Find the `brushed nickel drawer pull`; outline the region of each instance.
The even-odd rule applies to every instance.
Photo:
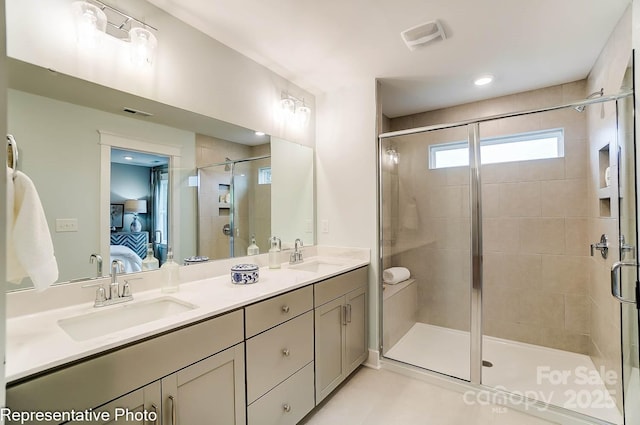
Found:
[[[290,350],[286,348],[282,350],[282,354],[286,357],[289,357],[290,355]]]
[[[285,313],[289,313],[290,309],[290,307],[286,305],[282,306],[282,312]]]
[[[283,406],[283,408],[284,412],[289,413],[291,411],[291,407],[290,405],[285,403]]]
[[[176,402],[175,398],[171,395],[167,397],[171,402],[171,425],[177,425],[177,415]]]

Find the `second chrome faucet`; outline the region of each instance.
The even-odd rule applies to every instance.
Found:
[[[124,273],[124,263],[120,260],[114,260],[111,264],[111,281],[108,290],[99,283],[95,283],[83,286],[83,288],[97,286],[94,307],[101,307],[120,303],[129,301],[133,299],[128,282],[126,280],[121,289],[118,279],[118,273]]]
[[[298,239],[295,240],[294,248],[294,252],[291,253],[289,263],[291,264],[295,264],[303,262],[303,254],[302,250],[303,244],[302,240],[298,238]]]

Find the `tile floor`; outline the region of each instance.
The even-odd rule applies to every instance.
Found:
[[[450,390],[425,382],[382,369],[378,370],[363,367],[301,423],[308,425],[424,425],[428,424],[447,425],[475,424],[473,425],[547,425],[552,423],[502,406],[470,404],[465,403],[462,393]]]

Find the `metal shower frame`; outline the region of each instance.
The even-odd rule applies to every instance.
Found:
[[[479,129],[480,123],[521,116],[570,108],[583,108],[589,105],[614,101],[634,95],[634,91],[630,90],[613,95],[606,96],[553,106],[500,114],[457,122],[383,133],[378,136],[377,145],[378,162],[377,166],[378,220],[378,273],[382,277],[383,259],[382,198],[381,194],[382,184],[382,165],[384,154],[382,147],[382,141],[390,138],[466,126],[469,132],[468,142],[469,146],[471,237],[471,297],[470,340],[471,344],[470,361],[470,383],[476,385],[482,385],[482,339],[483,335],[482,318],[483,261],[482,238],[482,210],[481,187],[480,158],[480,136]],[[378,322],[379,354],[383,359],[383,311],[382,280],[380,276],[379,283],[380,287],[378,299],[379,323]]]

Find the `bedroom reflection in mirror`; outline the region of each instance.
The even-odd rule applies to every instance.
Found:
[[[129,273],[143,271],[146,264],[158,264],[147,257],[152,255],[158,260],[160,265],[166,260],[168,231],[169,167],[169,157],[155,154],[112,148],[111,153],[111,169],[110,192],[111,214],[112,218],[110,240],[110,261],[121,260],[125,266],[125,272]]]

